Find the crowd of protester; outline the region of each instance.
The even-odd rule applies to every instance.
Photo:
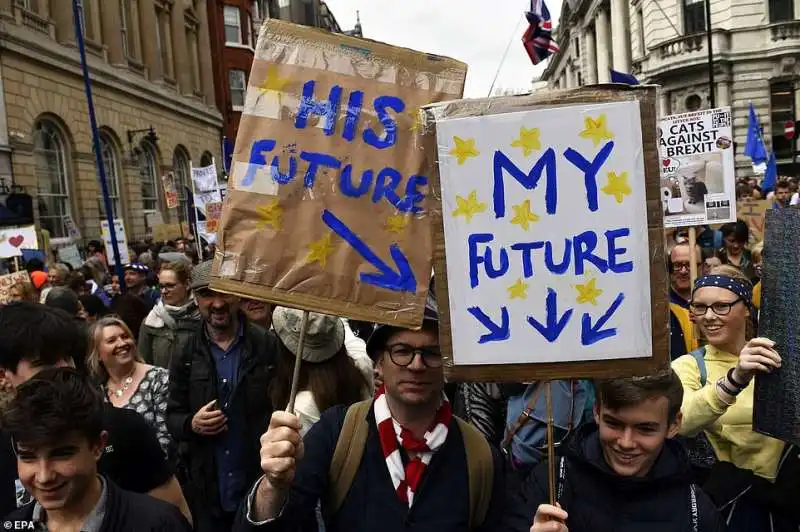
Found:
[[[769,339],[756,337],[763,246],[751,243],[747,225],[740,221],[717,228],[700,227],[694,253],[684,229],[669,233],[671,368],[647,377],[552,382],[556,461],[555,505],[550,505],[544,383],[446,383],[439,344],[437,303],[430,295],[421,330],[410,330],[311,313],[300,353],[302,312],[211,290],[211,260],[201,261],[188,241],[131,248],[132,262],[124,266],[124,292],[101,242],[89,242],[82,267],[31,260],[25,264],[31,282],[12,286],[10,302],[0,308],[0,382],[4,398],[0,426],[0,510],[9,522],[32,523],[44,530],[116,531],[195,530],[203,532],[288,531],[499,531],[516,532],[697,531],[796,532],[800,524],[800,456],[797,447],[752,431],[754,376],[781,368],[780,348]],[[797,186],[781,180],[773,197],[777,207],[790,205]],[[302,361],[293,413],[286,413],[297,355]],[[755,198],[756,186],[742,181],[736,192]],[[700,277],[692,284],[692,259]]]

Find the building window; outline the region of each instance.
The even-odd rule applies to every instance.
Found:
[[[17,6],[29,11],[33,11],[33,7],[32,4],[33,0],[15,0],[15,3]]]
[[[583,82],[581,73],[582,72],[578,71],[576,73],[576,78],[577,86],[579,87],[583,86]]]
[[[253,33],[253,23],[250,14],[246,14],[246,24],[244,30],[246,34],[246,41],[247,45],[251,48],[255,48],[255,45]]]
[[[120,0],[121,24],[121,29],[123,41],[123,49],[127,58],[137,60],[139,59],[139,43],[137,43],[138,27],[138,4],[137,0]]]
[[[109,198],[112,206],[112,218],[121,218],[119,168],[117,154],[113,142],[106,134],[101,134],[100,139],[101,154],[105,175]],[[101,196],[99,200],[100,206],[100,213],[103,218],[106,218],[105,203]]]
[[[140,147],[141,148],[140,161],[140,175],[142,206],[145,217],[147,220],[147,214],[159,211],[159,201],[158,190],[160,181],[159,170],[155,148],[149,142],[143,142]],[[148,227],[148,232],[153,229]]]
[[[187,206],[186,189],[187,185],[190,181],[190,167],[189,158],[185,151],[180,147],[175,150],[173,157],[173,172],[175,179],[175,185],[177,190],[179,202],[178,210],[179,220],[184,223],[188,220],[186,210]]]
[[[239,8],[235,6],[224,6],[224,27],[226,44],[242,44],[241,18]]]
[[[231,97],[231,104],[235,110],[241,110],[243,107],[245,102],[246,86],[246,76],[244,71],[240,70],[229,70],[229,86]]]
[[[683,10],[684,34],[690,35],[706,31],[705,30],[705,0],[683,0]]]
[[[305,20],[303,23],[306,25],[317,27],[316,6],[314,0],[303,0],[303,7]]]
[[[792,81],[772,82],[770,98],[771,112],[772,146],[777,159],[786,158],[790,158],[794,156],[794,141],[786,139],[785,134],[785,122],[795,119],[795,90]]]
[[[207,151],[205,151],[201,156],[200,163],[200,167],[206,167],[210,166],[215,163],[214,162],[213,157],[211,153]]]
[[[125,0],[120,0],[120,21],[121,29],[120,27],[123,52],[125,58],[130,57],[130,49],[128,40],[129,38],[128,22],[127,21],[128,17],[127,8]]]
[[[769,14],[771,23],[789,21],[794,20],[793,0],[769,0]]]
[[[685,102],[685,107],[687,112],[692,112],[700,110],[702,106],[702,98],[696,94],[692,94],[686,98]]]
[[[40,120],[36,125],[33,132],[35,168],[38,194],[37,201],[40,226],[49,231],[52,238],[64,238],[68,235],[63,223],[64,216],[70,215],[69,176],[66,143],[61,132],[54,123],[48,120]]]
[[[640,7],[636,12],[637,30],[637,41],[639,53],[639,57],[642,57],[646,55],[645,44],[644,20],[643,15],[643,11]]]
[[[580,58],[580,39],[576,37],[573,42],[574,44],[574,57],[579,58]]]

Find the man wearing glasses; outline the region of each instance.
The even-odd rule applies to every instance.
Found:
[[[191,277],[191,288],[196,298],[201,318],[197,329],[182,351],[173,355],[170,370],[170,394],[167,410],[167,424],[174,439],[186,449],[183,457],[186,462],[195,530],[199,532],[216,532],[230,530],[236,510],[259,471],[259,437],[266,429],[272,409],[267,392],[278,341],[273,334],[249,322],[239,311],[239,298],[209,290],[212,261],[206,261],[194,268]]]
[[[377,390],[374,400],[351,406],[350,411],[359,413],[354,426],[346,407],[334,407],[327,411],[301,440],[298,417],[286,412],[274,412],[266,433],[261,437],[261,468],[264,474],[252,487],[233,529],[238,532],[257,530],[293,531],[299,529],[321,500],[326,532],[387,532],[399,530],[439,531],[494,530],[502,516],[503,482],[501,459],[475,429],[452,416],[450,405],[443,393],[444,380],[435,307],[429,303],[421,330],[411,330],[379,325],[366,345],[370,356],[377,359],[385,383]],[[343,444],[350,454],[363,450],[360,460],[347,463],[337,472],[333,464]],[[343,488],[340,479],[349,466],[353,481]],[[361,429],[363,436],[360,444],[354,444]]]
[[[691,296],[691,277],[690,273],[691,249],[687,242],[675,245],[670,252],[668,262],[670,277],[670,290],[669,294],[670,306],[670,345],[671,359],[673,360],[697,348],[697,343],[693,333],[693,327],[689,312],[689,300]],[[695,257],[698,272],[701,272],[702,265],[701,261],[702,257],[700,249],[697,245]]]

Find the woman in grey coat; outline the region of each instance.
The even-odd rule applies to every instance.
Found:
[[[169,369],[172,353],[179,352],[187,343],[200,317],[196,302],[190,290],[189,282],[191,265],[186,260],[162,264],[158,277],[161,293],[161,299],[147,316],[140,330],[138,348],[146,363]]]

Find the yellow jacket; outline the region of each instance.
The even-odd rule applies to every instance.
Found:
[[[754,383],[750,385],[738,395],[732,406],[727,406],[719,397],[715,388],[716,382],[727,374],[728,370],[736,364],[739,357],[707,345],[705,359],[707,375],[706,385],[701,388],[699,368],[693,356],[685,355],[673,361],[672,366],[683,384],[684,396],[682,405],[683,423],[680,433],[687,436],[692,436],[704,430],[719,460],[729,462],[742,469],[751,470],[754,474],[773,481],[776,477],[780,458],[784,448],[784,442],[755,432],[752,428],[754,393]]]

